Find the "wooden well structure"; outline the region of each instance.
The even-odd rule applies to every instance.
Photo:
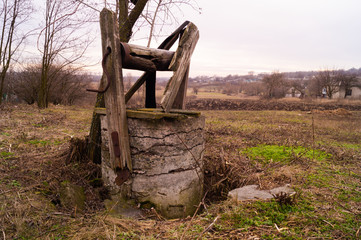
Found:
[[[102,115],[102,166],[103,178],[107,184],[123,197],[132,198],[139,202],[151,202],[164,216],[172,218],[192,214],[202,197],[203,185],[203,166],[202,161],[204,146],[203,130],[204,126],[204,119],[199,113],[185,110],[185,103],[190,62],[193,51],[199,38],[199,31],[193,23],[187,21],[183,24],[162,43],[157,49],[153,49],[126,43],[120,43],[118,36],[118,27],[115,14],[105,8],[100,15],[103,58],[102,64],[104,73],[98,90],[90,90],[104,93],[105,108],[96,108],[95,112]],[[173,75],[170,79],[165,90],[160,104],[161,108],[156,108],[156,71],[173,71]],[[145,108],[139,109],[127,109],[126,104],[133,95],[145,82],[146,86]],[[124,92],[122,69],[130,69],[141,70],[145,73],[140,77],[127,93]],[[176,51],[168,51],[179,38],[179,43]]]

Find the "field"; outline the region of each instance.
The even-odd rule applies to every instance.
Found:
[[[150,210],[145,210],[148,216],[143,219],[127,219],[114,217],[104,206],[103,200],[108,197],[107,190],[99,183],[100,173],[98,165],[82,160],[66,163],[70,142],[81,141],[88,133],[92,112],[90,107],[51,106],[43,111],[28,105],[4,105],[0,109],[0,236],[4,239],[357,239],[361,238],[361,115],[360,106],[344,103],[341,108],[335,103],[332,107],[296,108],[273,110],[267,107],[244,110],[238,109],[213,110],[203,107],[202,114],[206,116],[205,187],[206,194],[197,214],[183,219],[165,220]],[[238,202],[227,200],[227,192],[234,188],[257,183],[262,190],[289,184],[298,192],[292,197],[278,198],[274,200]],[[66,181],[83,187],[86,198],[84,211],[62,207],[59,200],[60,190]],[[299,103],[304,106],[309,103]],[[191,108],[197,109],[197,104]]]

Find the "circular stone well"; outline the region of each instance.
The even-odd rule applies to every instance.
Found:
[[[178,218],[187,216],[193,214],[202,198],[203,190],[203,165],[204,135],[203,131],[206,119],[202,116],[186,116],[182,119],[173,119],[169,118],[155,119],[128,118],[128,124],[133,170],[130,178],[120,186],[115,184],[116,175],[110,163],[108,144],[107,122],[105,116],[101,116],[102,144],[102,176],[104,181],[111,189],[113,195],[120,196],[125,199],[132,199],[140,203],[146,203],[155,206],[156,210],[162,214],[165,218]]]

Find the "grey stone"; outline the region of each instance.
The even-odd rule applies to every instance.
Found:
[[[264,200],[273,198],[273,196],[282,192],[284,193],[291,194],[295,193],[295,191],[287,185],[269,190],[259,190],[259,186],[257,185],[250,185],[235,189],[234,189],[228,193],[228,197],[232,199],[240,201],[245,200],[251,200],[262,199]]]
[[[279,187],[269,190],[270,193],[274,195],[279,194],[282,192],[287,194],[290,195],[295,193],[295,192],[292,188],[291,189],[289,184],[284,185],[286,186]]]
[[[260,190],[258,189],[258,185],[250,185],[240,188],[234,189],[228,193],[228,196],[233,199],[238,200],[246,200],[265,199],[269,199],[273,197],[268,191]]]

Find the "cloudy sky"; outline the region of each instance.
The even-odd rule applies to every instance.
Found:
[[[204,75],[217,75],[222,76],[230,74],[245,74],[249,71],[262,72],[280,71],[317,70],[325,68],[361,68],[361,0],[355,0],[231,0],[222,1],[210,0],[197,0],[199,5],[202,9],[202,13],[198,14],[193,10],[186,8],[183,14],[179,14],[179,23],[187,19],[193,22],[198,26],[200,33],[200,38],[193,56],[191,64],[191,76]]]
[[[283,72],[290,71],[318,70],[327,68],[348,69],[354,67],[361,68],[361,0],[227,0],[223,1],[215,0],[195,0],[202,9],[201,14],[189,7],[182,8],[183,13],[175,11],[179,24],[187,20],[194,22],[200,30],[200,38],[192,58],[190,76],[209,75],[225,76],[229,74],[246,74],[250,71],[257,73],[277,71]],[[89,49],[88,54],[97,64],[88,69],[94,72],[101,74],[100,58],[101,60],[99,24],[95,22],[93,32],[95,40],[93,47]],[[170,28],[164,28],[163,35],[168,36],[179,25],[174,25]],[[151,47],[156,48],[166,37],[159,37],[157,41],[153,41]],[[133,41],[133,43],[146,46],[147,41]],[[138,33],[134,39],[140,38]],[[144,29],[147,33],[150,29]],[[102,6],[98,6],[100,11]]]

